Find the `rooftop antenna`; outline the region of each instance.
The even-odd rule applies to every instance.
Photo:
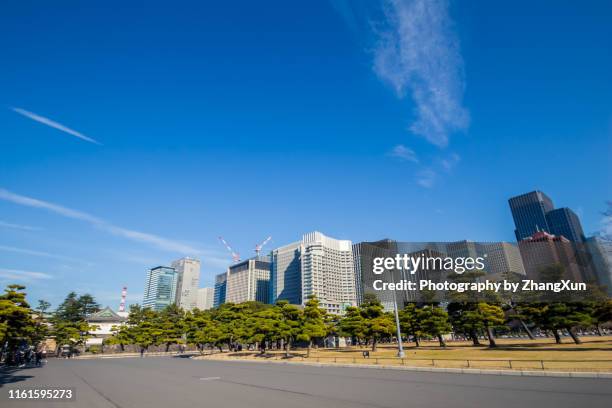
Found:
[[[240,261],[240,257],[239,253],[235,252],[229,244],[225,241],[223,237],[219,236],[219,239],[223,244],[226,248],[231,254],[233,262],[238,262]]]

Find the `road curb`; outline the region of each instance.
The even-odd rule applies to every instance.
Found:
[[[612,373],[608,372],[580,372],[546,371],[514,370],[479,369],[467,368],[452,368],[418,367],[394,366],[384,365],[362,364],[354,364],[318,363],[290,361],[281,361],[275,360],[269,361],[211,358],[196,356],[195,360],[225,362],[272,364],[300,365],[320,367],[336,367],[349,368],[372,369],[441,373],[470,374],[494,375],[517,376],[581,378],[589,378],[612,379]]]

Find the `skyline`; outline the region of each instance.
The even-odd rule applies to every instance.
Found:
[[[273,237],[266,250],[285,245],[314,230],[355,242],[391,238],[403,241],[514,241],[514,228],[507,198],[537,189],[546,192],[558,207],[570,207],[579,214],[587,236],[601,230],[606,201],[612,198],[608,158],[612,150],[612,80],[611,4],[555,4],[556,15],[550,15],[551,3],[514,3],[511,10],[484,2],[462,5],[444,2],[398,2],[324,2],[290,6],[279,1],[264,9],[244,2],[238,14],[228,6],[179,3],[171,9],[154,2],[116,15],[111,7],[96,2],[85,8],[53,5],[7,4],[0,15],[0,43],[6,54],[0,77],[0,284],[24,275],[30,299],[47,299],[56,306],[70,290],[92,293],[105,306],[117,307],[122,286],[128,285],[128,303],[141,302],[147,268],[167,264],[185,254],[202,258],[202,286],[213,286],[214,276],[231,264],[231,256],[216,239],[220,234],[246,259],[266,236]],[[568,23],[577,29],[566,33]]]

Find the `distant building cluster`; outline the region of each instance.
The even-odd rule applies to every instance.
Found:
[[[249,301],[269,303],[285,300],[292,304],[303,305],[312,294],[319,299],[321,306],[330,314],[342,315],[347,307],[361,303],[367,293],[375,294],[389,311],[395,302],[402,303],[414,301],[410,292],[391,293],[372,290],[373,276],[369,261],[375,257],[385,257],[397,254],[417,254],[426,252],[428,256],[453,257],[483,257],[487,279],[503,279],[513,274],[537,280],[539,272],[548,265],[563,264],[567,278],[577,282],[595,282],[608,287],[608,292],[612,295],[612,255],[609,243],[600,237],[586,238],[578,216],[569,208],[554,208],[553,201],[540,190],[510,198],[509,203],[514,222],[517,243],[501,242],[488,243],[467,241],[440,243],[404,243],[388,239],[372,242],[353,243],[348,240],[339,240],[315,231],[303,235],[301,240],[272,250],[268,255],[260,255],[232,264],[226,271],[215,276],[214,287],[199,289],[200,273],[200,260],[184,258],[172,262],[170,267],[160,266],[148,270],[143,306],[158,310],[175,303],[186,310],[198,309],[207,310],[227,302],[238,303]],[[407,278],[405,270],[391,271],[388,279],[398,281]],[[422,271],[418,271],[408,279],[420,279]]]

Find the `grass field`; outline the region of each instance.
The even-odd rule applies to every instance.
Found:
[[[521,339],[497,339],[498,347],[493,349],[485,345],[476,347],[472,346],[471,342],[448,342],[447,348],[439,348],[437,342],[421,341],[421,347],[416,348],[412,342],[404,345],[406,357],[402,359],[397,358],[397,345],[385,344],[379,346],[377,352],[370,352],[370,359],[363,358],[362,352],[370,348],[349,347],[340,349],[313,349],[309,358],[306,358],[306,349],[292,350],[292,361],[320,362],[344,364],[348,363],[417,366],[423,367],[468,368],[525,369],[576,371],[612,371],[612,336],[582,338],[583,344],[577,345],[565,338],[563,344],[555,344],[554,339],[540,338],[535,340]],[[256,359],[279,360],[284,358],[284,351],[269,351],[262,355],[257,352],[219,353],[202,358]]]

